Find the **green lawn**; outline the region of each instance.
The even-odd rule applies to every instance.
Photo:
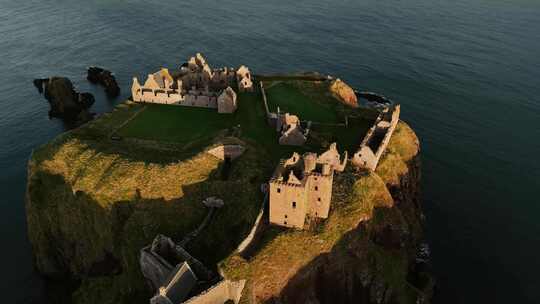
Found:
[[[373,121],[367,120],[363,120],[352,123],[350,122],[348,127],[338,126],[313,126],[312,138],[321,137],[329,143],[333,142],[337,142],[339,151],[342,152],[346,150],[351,155],[355,152],[367,132],[373,123]]]
[[[148,104],[144,110],[117,133],[121,136],[161,141],[188,143],[196,139],[206,138],[210,138],[216,135],[216,133],[233,125],[234,122],[233,115],[224,114],[220,114],[214,109],[199,108],[168,105]]]
[[[302,153],[307,151],[322,152],[329,143],[337,142],[339,151],[347,150],[352,154],[371,125],[373,120],[365,119],[350,121],[349,127],[312,125],[312,135],[305,146],[301,147],[289,146],[282,146],[278,144],[278,135],[273,128],[267,124],[262,98],[259,92],[254,93],[238,93],[239,108],[234,114],[220,114],[214,109],[209,109],[167,105],[149,104],[132,120],[118,131],[118,135],[129,138],[135,138],[184,144],[190,144],[195,149],[209,145],[214,138],[220,133],[230,133],[233,127],[240,126],[240,133],[238,137],[265,151],[273,162],[281,158],[288,157],[294,152]],[[296,107],[303,103],[303,113],[312,113],[312,116],[301,116],[304,120],[318,115],[327,117],[316,121],[335,122],[337,116],[336,107],[325,96],[308,98],[300,89],[292,84],[279,83],[269,89],[273,97],[283,94],[285,100],[300,100],[300,102],[292,105]]]
[[[279,82],[270,85],[266,90],[267,97],[270,110],[276,112],[278,105],[282,113],[283,112],[288,112],[297,115],[302,120],[310,120],[325,123],[337,123],[341,122],[337,112],[335,103],[318,102],[305,94],[296,86],[287,82]]]
[[[260,93],[242,93],[238,94],[239,109],[233,114],[220,114],[214,109],[197,108],[169,105],[151,104],[145,105],[145,109],[116,133],[123,137],[188,144],[196,141],[198,146],[209,144],[218,133],[240,126],[241,133],[239,137],[244,140],[248,140],[253,144],[262,148],[274,159],[288,156],[294,151],[302,152],[305,148],[282,146],[278,145],[278,135],[267,123]]]

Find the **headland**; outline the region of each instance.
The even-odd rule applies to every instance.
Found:
[[[412,129],[399,118],[401,106],[377,94],[356,91],[340,79],[315,73],[272,75],[252,75],[248,67],[212,69],[200,53],[172,71],[163,68],[149,75],[143,85],[134,77],[131,99],[117,106],[114,110],[60,136],[34,151],[28,166],[27,212],[29,234],[38,271],[51,279],[77,282],[67,297],[74,303],[265,303],[273,301],[288,303],[416,303],[430,300],[434,282],[429,273],[428,251],[422,237],[422,212],[419,199],[420,163],[419,141]]]

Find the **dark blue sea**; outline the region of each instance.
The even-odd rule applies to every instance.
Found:
[[[162,66],[174,68],[198,51],[203,52],[213,66],[246,64],[256,73],[318,71],[338,76],[358,89],[379,92],[402,104],[402,118],[415,129],[422,142],[423,172],[423,199],[428,237],[439,287],[436,303],[540,303],[540,1],[536,0],[310,0],[282,1],[92,0],[0,0],[0,245],[2,303],[29,303],[44,302],[43,283],[33,271],[30,245],[27,239],[24,203],[27,160],[32,150],[66,130],[62,121],[48,118],[48,104],[32,85],[33,78],[57,75],[69,77],[80,91],[91,91],[97,98],[93,111],[101,114],[128,97],[131,76],[141,77]],[[103,66],[115,72],[123,91],[121,97],[110,101],[105,97],[102,88],[91,85],[85,79],[86,68],[91,65]]]

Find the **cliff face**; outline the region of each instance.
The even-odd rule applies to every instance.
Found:
[[[317,257],[295,274],[278,296],[286,303],[415,303],[429,301],[432,286],[416,279],[420,273],[415,260],[422,240],[422,213],[420,203],[420,158],[417,138],[407,125],[401,123],[376,174],[384,183],[390,196],[385,206],[375,206],[371,218],[360,222],[358,226],[346,232],[334,245],[330,251]]]
[[[26,206],[29,238],[32,245],[36,268],[46,277],[81,283],[68,296],[75,303],[146,303],[151,295],[146,286],[139,267],[139,250],[150,243],[159,232],[178,240],[196,228],[208,213],[201,201],[210,196],[216,196],[224,200],[226,204],[188,250],[207,265],[214,265],[233,250],[249,230],[258,212],[262,195],[259,188],[266,164],[261,162],[256,149],[245,143],[247,151],[227,167],[228,179],[223,179],[224,164],[221,160],[204,152],[205,146],[187,150],[175,149],[153,142],[111,141],[108,136],[112,125],[118,125],[141,106],[129,105],[118,108],[114,113],[105,115],[81,128],[63,134],[51,142],[35,150],[29,162]]]
[[[425,286],[414,286],[410,279],[414,275],[418,248],[422,239],[421,218],[421,211],[418,207],[419,199],[419,160],[417,156],[408,163],[408,171],[399,177],[398,185],[386,184],[392,198],[387,206],[375,207],[371,219],[363,221],[355,228],[346,232],[328,252],[318,256],[297,272],[289,281],[278,297],[286,303],[416,303],[417,299],[430,300],[421,290]]]
[[[418,267],[416,260],[422,240],[422,213],[419,199],[420,169],[419,143],[415,134],[405,123],[400,122],[377,171],[373,173],[358,173],[347,171],[335,177],[335,181],[331,215],[326,222],[314,231],[288,231],[262,245],[259,252],[247,260],[234,256],[222,265],[228,275],[234,278],[251,277],[244,300],[248,303],[271,303],[275,301],[286,303],[423,303],[429,301],[432,287],[431,277]]]

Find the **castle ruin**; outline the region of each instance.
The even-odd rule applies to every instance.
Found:
[[[177,304],[181,303],[202,304],[220,304],[226,302],[239,303],[246,280],[234,281],[224,280],[220,277],[216,276],[199,261],[190,255],[184,248],[167,237],[162,235],[157,235],[152,244],[142,248],[140,258],[141,271],[151,288],[156,293],[150,300],[150,304]]]
[[[303,229],[307,217],[320,218],[328,218],[332,193],[332,187],[334,171],[343,172],[347,162],[347,151],[342,160],[334,142],[328,150],[319,156],[315,153],[308,152],[301,156],[296,152],[288,159],[281,160],[269,183],[270,222],[274,224],[287,227]]]
[[[132,91],[132,97],[134,101],[141,102],[210,108],[217,108],[219,113],[231,113],[235,112],[238,106],[236,92],[231,88],[236,86],[239,92],[248,92],[253,91],[253,84],[250,71],[247,67],[241,66],[236,70],[232,68],[228,68],[212,69],[201,54],[199,53],[192,57],[177,70],[170,73],[168,69],[163,68],[153,74],[149,74],[145,82],[142,86],[136,77],[133,78]]]
[[[372,171],[375,171],[379,161],[387,146],[399,120],[400,110],[400,104],[394,106],[385,108],[379,115],[373,125],[363,139],[357,151],[353,156],[351,161],[357,168],[366,168]]]

